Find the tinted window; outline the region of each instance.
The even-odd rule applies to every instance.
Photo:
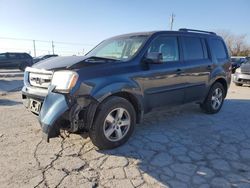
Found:
[[[28,54],[24,53],[23,56],[25,58],[30,58],[32,57]]]
[[[150,46],[148,50],[148,52],[157,52],[162,53],[163,61],[164,62],[174,61],[178,61],[179,59],[179,57],[178,42],[176,37],[174,37],[160,36],[153,40],[153,41]]]
[[[6,59],[6,54],[0,54],[0,61],[2,59]]]
[[[9,58],[13,59],[18,58],[18,55],[16,54],[9,53]]]
[[[226,59],[227,57],[227,53],[224,45],[222,41],[218,39],[212,39],[211,42],[211,47],[214,53],[215,53],[215,57],[218,59]]]
[[[24,59],[25,57],[25,55],[23,54],[19,54],[19,58],[20,58]]]
[[[206,58],[204,53],[203,52],[203,48],[202,43],[200,38],[190,37],[183,37],[182,42],[183,46],[184,58],[186,60],[195,60],[202,59]]]

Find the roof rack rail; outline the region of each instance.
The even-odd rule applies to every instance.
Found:
[[[205,31],[201,30],[190,29],[184,28],[180,28],[179,31],[188,32],[190,32],[191,30],[191,32],[204,33],[215,35],[217,34],[214,32]]]

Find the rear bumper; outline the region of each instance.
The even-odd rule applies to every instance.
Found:
[[[233,75],[233,82],[235,83],[246,84],[250,84],[250,74],[236,73]]]

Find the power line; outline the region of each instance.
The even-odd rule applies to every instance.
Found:
[[[55,41],[39,40],[24,38],[20,38],[4,37],[0,37],[0,40],[7,40],[24,41],[31,42],[31,43],[33,47],[33,54],[35,58],[37,54],[37,51],[51,51],[51,50],[41,50],[37,49],[37,43],[41,42],[46,43],[51,45],[52,49],[52,53],[53,55],[55,52],[55,46],[61,45],[78,46],[82,48],[83,47],[90,48],[91,46],[91,48],[95,45],[89,44],[77,43],[71,42],[67,42]],[[57,52],[67,53],[71,53],[69,52],[71,51],[60,51],[61,47],[57,48],[59,49],[56,49]],[[75,50],[70,52],[77,53],[80,53],[81,50],[82,52],[82,49],[79,51],[79,49]],[[28,48],[29,53],[31,52],[30,48]],[[16,49],[18,48],[14,48],[12,49]],[[27,51],[27,50],[28,49],[24,50]],[[4,49],[3,47],[2,49]]]
[[[33,41],[35,40],[37,42],[42,42],[51,43],[51,41],[44,40],[34,39],[20,38],[4,37],[0,37],[0,39],[13,40],[29,41]],[[80,43],[68,42],[54,41],[54,43],[63,44],[74,45],[89,46],[94,46],[94,44],[88,44]]]

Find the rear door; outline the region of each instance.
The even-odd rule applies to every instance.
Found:
[[[193,36],[182,36],[181,39],[181,44],[183,52],[184,66],[183,70],[184,70],[183,76],[185,77],[186,83],[186,88],[184,94],[184,101],[185,103],[194,101],[198,101],[203,99],[206,93],[206,88],[207,88],[211,72],[214,66],[209,54],[206,39],[204,38]]]

